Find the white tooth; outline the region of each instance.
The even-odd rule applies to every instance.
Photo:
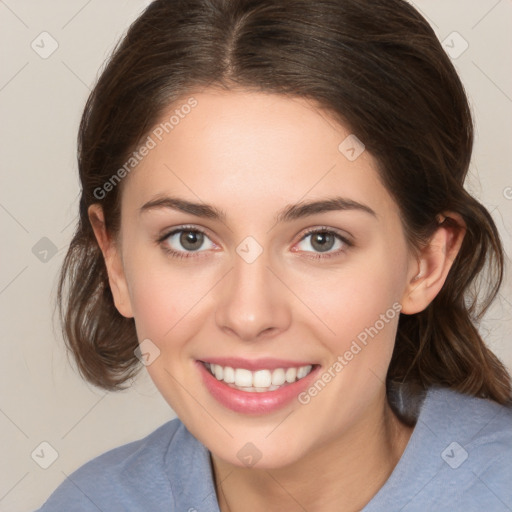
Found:
[[[268,387],[253,387],[255,386],[247,387],[239,387],[234,384],[227,384],[231,387],[235,389],[238,389],[245,392],[251,392],[255,393],[273,391],[280,388],[280,386],[276,386],[272,385]]]
[[[252,372],[246,369],[236,369],[235,372],[235,383],[237,386],[244,387],[251,387],[253,383],[252,382]]]
[[[286,382],[291,383],[295,382],[297,375],[297,370],[294,368],[288,368],[285,374]]]
[[[215,364],[213,369],[214,371],[215,376],[217,380],[222,380],[223,378],[223,367],[219,365]]]
[[[276,368],[272,373],[272,377],[271,380],[272,385],[279,386],[285,383],[286,379],[285,373],[284,369],[280,368]]]
[[[231,367],[224,367],[224,374],[223,379],[225,383],[234,383],[235,381],[235,372],[233,368]]]
[[[312,367],[311,365],[306,365],[308,366],[304,366],[300,367],[297,373],[297,377],[300,379],[304,377],[308,374]]]
[[[256,387],[269,387],[272,383],[272,379],[271,372],[268,370],[259,370],[253,373],[253,386]]]

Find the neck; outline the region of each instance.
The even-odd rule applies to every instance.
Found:
[[[288,466],[274,469],[241,468],[228,463],[211,454],[219,507],[222,512],[255,512],[265,510],[270,512],[286,510],[291,512],[309,510],[320,512],[336,510],[347,512],[358,511],[365,506],[385,483],[404,451],[413,429],[403,424],[391,410],[384,395],[381,406],[375,409],[366,417],[342,436],[334,439],[311,452],[305,457]]]

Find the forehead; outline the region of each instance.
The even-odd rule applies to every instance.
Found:
[[[129,177],[123,199],[141,205],[159,195],[177,195],[193,201],[203,201],[221,206],[226,210],[230,207],[243,208],[261,216],[263,211],[281,209],[283,205],[335,195],[368,204],[375,210],[391,206],[393,202],[379,179],[376,162],[347,129],[306,99],[257,92],[208,90],[187,96],[169,107],[149,134],[152,147]]]

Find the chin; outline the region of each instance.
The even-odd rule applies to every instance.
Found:
[[[209,450],[217,457],[230,464],[239,468],[252,469],[263,469],[268,470],[285,468],[301,460],[306,454],[304,443],[302,447],[291,445],[281,438],[276,437],[274,442],[268,439],[260,441],[256,440],[250,441],[248,436],[243,436],[243,439],[232,439],[229,445],[226,443],[221,446],[216,443],[205,443]],[[260,437],[264,439],[267,434],[267,432]]]

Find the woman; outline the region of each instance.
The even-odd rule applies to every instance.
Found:
[[[502,364],[485,345],[474,324],[498,291],[503,271],[503,253],[495,225],[486,209],[462,188],[472,151],[472,119],[461,82],[427,22],[404,0],[252,1],[248,0],[157,0],[139,17],[115,51],[86,105],[79,133],[80,222],[61,272],[60,296],[66,340],[85,379],[108,390],[120,389],[143,365],[178,417],[144,439],[108,452],[73,473],[40,510],[58,510],[321,511],[511,510],[512,419],[510,378]],[[485,269],[490,289],[471,293]]]

